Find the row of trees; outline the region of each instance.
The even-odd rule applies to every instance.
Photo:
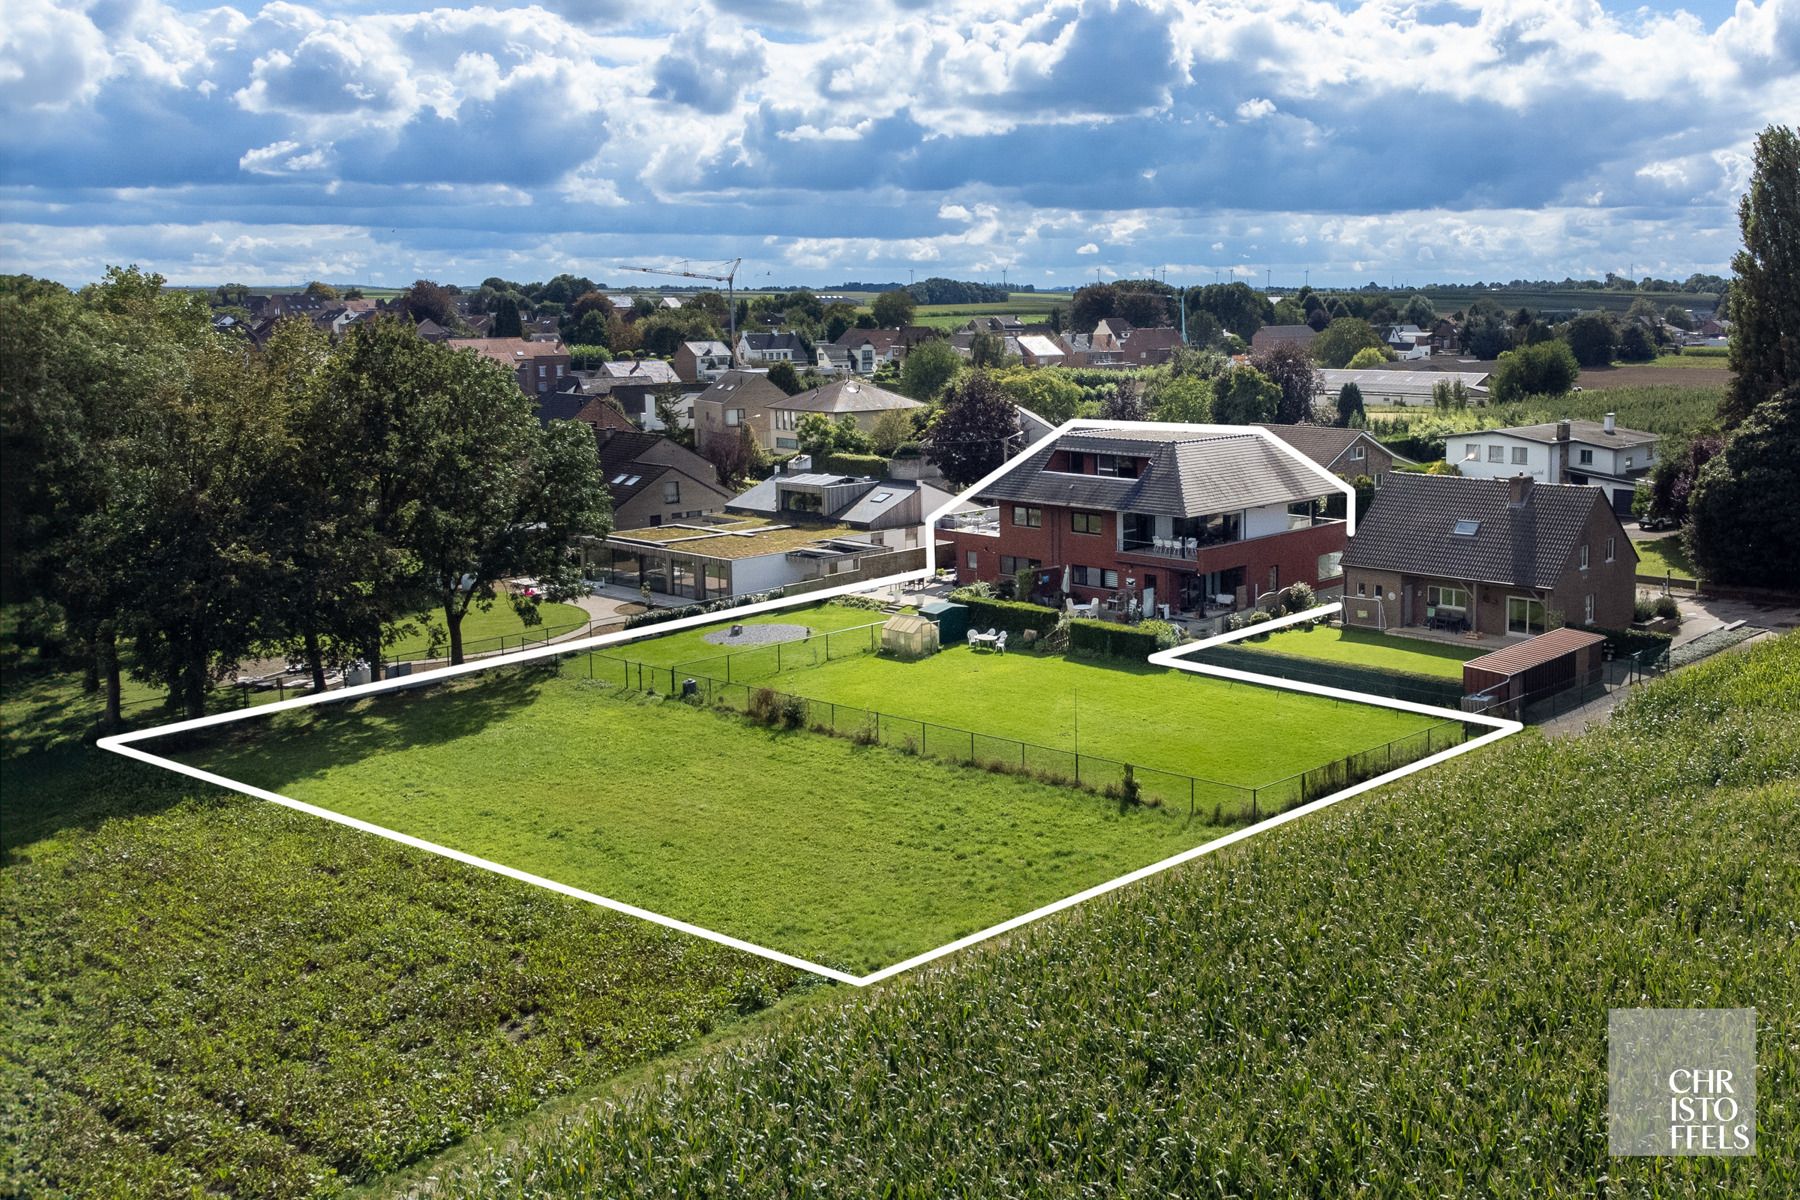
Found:
[[[360,658],[379,668],[384,649],[425,608],[441,611],[452,660],[461,661],[461,623],[470,609],[495,604],[504,578],[532,574],[548,599],[576,594],[580,568],[566,554],[572,538],[607,534],[610,512],[592,433],[573,422],[543,426],[509,371],[476,355],[428,343],[405,321],[387,319],[358,327],[335,345],[304,320],[282,322],[261,351],[213,333],[203,298],[163,290],[161,277],[131,268],[75,294],[42,281],[10,281],[0,292],[0,328],[6,373],[3,549],[6,597],[52,611],[104,694],[109,722],[118,720],[121,673],[164,686],[183,712],[200,715],[208,690],[246,658],[285,654],[305,661],[317,687],[332,667]],[[529,621],[537,598],[508,596]]]

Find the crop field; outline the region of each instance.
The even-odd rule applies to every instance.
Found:
[[[1220,830],[1182,808],[1143,807],[1124,811],[1101,796],[1020,776],[992,774],[804,731],[774,732],[728,714],[633,695],[572,674],[504,669],[449,688],[290,713],[251,723],[227,741],[180,751],[176,757],[247,783],[740,938],[858,973],[885,966],[1209,840]]]
[[[515,1129],[505,1145],[444,1158],[405,1179],[422,1200],[500,1200],[523,1196],[826,1195],[1609,1196],[1794,1195],[1800,1187],[1800,978],[1792,957],[1800,894],[1800,635],[1686,669],[1635,693],[1606,725],[1554,743],[1531,732],[1158,877],[866,994],[823,997],[727,1052],[703,1054],[688,1070]],[[1608,1007],[1743,1006],[1758,1009],[1758,1135],[1754,1158],[1609,1158],[1606,1139]]]
[[[1603,289],[1498,290],[1447,287],[1419,289],[1441,314],[1465,308],[1476,299],[1488,299],[1510,312],[1525,307],[1537,311],[1602,311],[1624,313],[1637,298],[1643,297],[1652,301],[1659,311],[1671,305],[1708,312],[1717,304],[1718,295],[1710,293],[1660,293]],[[1402,289],[1392,294],[1403,300],[1412,292]]]
[[[71,704],[45,722],[14,701],[25,683],[36,701],[76,695],[76,681],[8,658],[1,765],[0,988],[8,1006],[0,1037],[0,1195],[158,1200],[198,1196],[280,1199],[332,1196],[569,1093],[736,1026],[811,976],[264,803],[219,795],[213,788],[101,752],[80,739],[91,711]]]
[[[1461,681],[1463,662],[1488,651],[1385,635],[1365,629],[1320,626],[1307,630],[1287,630],[1274,633],[1265,640],[1243,640],[1231,645],[1244,650],[1430,676]]]

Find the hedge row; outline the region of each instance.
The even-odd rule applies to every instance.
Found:
[[[1323,661],[1269,651],[1255,645],[1256,638],[1240,643],[1210,647],[1193,656],[1195,661],[1297,681],[1443,706],[1456,706],[1463,694],[1460,682],[1440,677],[1354,664]]]
[[[1134,626],[1092,619],[1080,618],[1070,621],[1070,649],[1075,652],[1143,661],[1159,649],[1155,632]]]
[[[813,470],[818,473],[863,476],[884,477],[888,468],[888,460],[881,455],[844,453],[833,453],[816,455],[813,460]]]
[[[1040,638],[1054,627],[1059,616],[1056,610],[1035,604],[954,594],[951,599],[969,608],[969,629],[996,629],[1005,631],[1017,638],[1030,629]]]
[[[1647,630],[1615,630],[1596,627],[1583,627],[1586,631],[1600,634],[1604,637],[1608,648],[1617,656],[1633,655],[1649,649],[1658,654],[1669,651],[1673,638],[1671,634]]]

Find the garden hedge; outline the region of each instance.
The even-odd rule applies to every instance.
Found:
[[[995,629],[1006,631],[1015,638],[1022,637],[1027,630],[1032,630],[1041,638],[1054,627],[1058,619],[1057,610],[1034,604],[953,594],[951,600],[969,607],[969,628],[982,630]]]
[[[1143,661],[1159,649],[1155,632],[1128,625],[1092,619],[1080,618],[1070,621],[1070,647],[1073,652]]]
[[[879,479],[886,475],[889,461],[881,455],[844,453],[834,452],[815,456],[813,470],[820,473],[859,476],[872,476]]]

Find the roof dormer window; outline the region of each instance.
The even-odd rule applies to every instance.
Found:
[[[1467,537],[1476,536],[1480,530],[1481,522],[1475,519],[1461,519],[1456,522],[1453,531],[1454,536]]]

